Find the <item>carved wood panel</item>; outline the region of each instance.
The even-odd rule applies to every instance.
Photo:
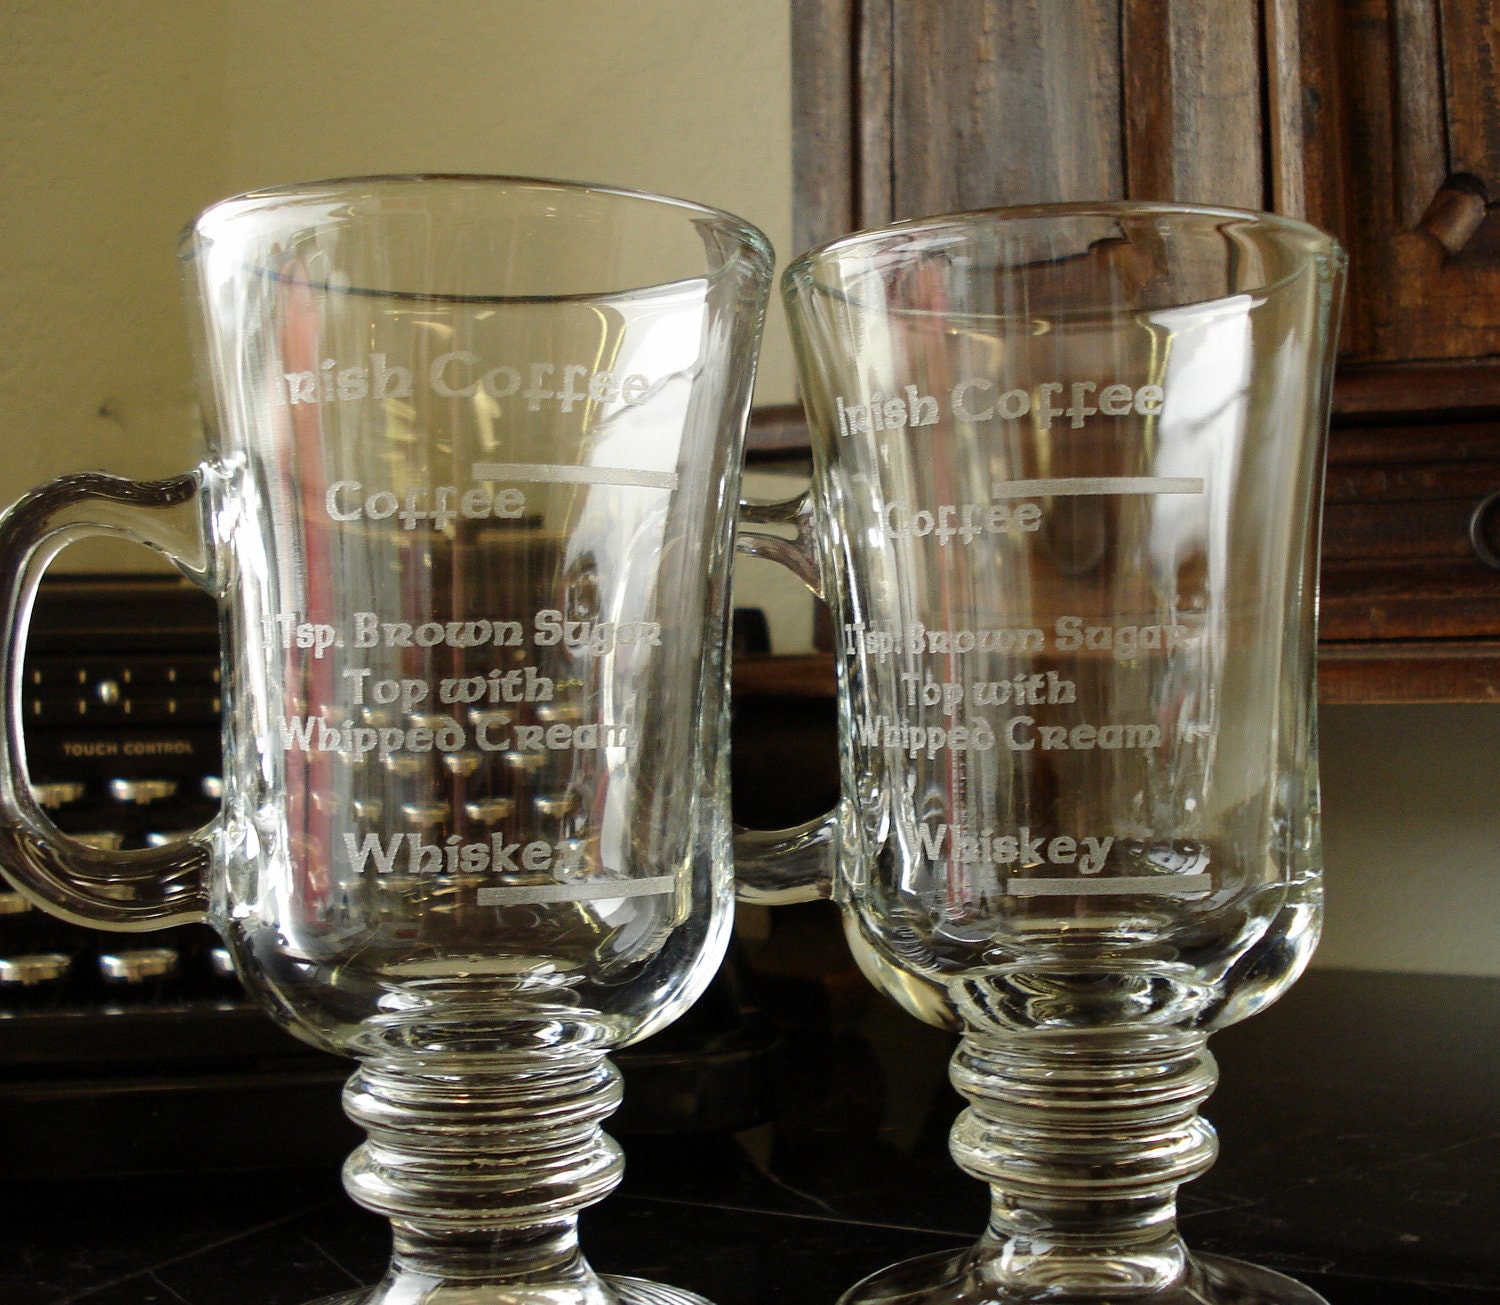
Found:
[[[858,227],[967,207],[1122,197],[1220,204],[1299,215],[1339,235],[1352,256],[1330,464],[1324,580],[1324,697],[1335,701],[1500,699],[1500,574],[1478,560],[1467,529],[1475,504],[1500,485],[1500,217],[1490,200],[1500,198],[1500,3],[1456,0],[792,0],[796,91],[796,230],[800,249]],[[798,440],[785,413],[772,417],[763,437],[785,450]]]
[[[1302,203],[1277,205],[1335,233],[1351,252],[1350,288],[1341,355],[1352,364],[1487,357],[1500,353],[1500,225],[1490,201],[1500,195],[1500,8],[1473,0],[1353,0],[1334,6],[1323,0],[1273,0],[1275,16],[1289,35],[1290,56],[1275,85],[1275,98],[1297,125],[1276,142],[1272,167],[1287,197],[1303,191]]]

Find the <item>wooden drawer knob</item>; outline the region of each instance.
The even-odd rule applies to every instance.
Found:
[[[1473,174],[1460,172],[1451,175],[1444,181],[1417,227],[1437,239],[1451,255],[1459,253],[1483,221],[1488,209],[1487,189],[1482,180]]]

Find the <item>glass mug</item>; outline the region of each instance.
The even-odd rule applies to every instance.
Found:
[[[211,452],[195,473],[157,484],[78,474],[37,489],[0,523],[9,701],[17,700],[26,616],[43,568],[72,539],[108,533],[155,548],[220,601],[224,634],[224,792],[220,816],[181,845],[123,853],[97,852],[58,835],[29,793],[17,713],[8,715],[0,764],[0,865],[45,908],[91,925],[140,930],[206,918],[225,938],[247,991],[293,1033],[362,1062],[345,1093],[346,1110],[370,1135],[344,1169],[350,1194],[394,1223],[395,1255],[385,1283],[349,1301],[697,1302],[689,1292],[594,1274],[577,1250],[576,1214],[618,1184],[621,1156],[599,1125],[619,1102],[619,1077],[605,1053],[673,1021],[714,975],[729,935],[733,886],[727,806],[727,590],[743,433],[772,261],[763,235],[731,215],[657,196],[516,178],[392,177],[334,181],[248,195],[211,207],[184,236],[181,251],[196,321]]]
[[[852,1289],[846,1301],[1317,1301],[1305,1287],[1247,1264],[1187,1254],[1175,1227],[1175,1189],[1213,1162],[1213,1130],[1196,1115],[1216,1080],[1206,1035],[1263,1007],[1296,978],[1315,945],[1321,913],[1315,720],[1315,603],[1323,454],[1343,256],[1331,239],[1296,221],[1229,210],[1126,203],[1026,208],[925,219],[838,240],[798,259],[783,277],[813,439],[815,476],[809,498],[752,514],[801,526],[798,541],[743,545],[791,562],[825,592],[836,616],[844,798],[841,808],[802,830],[810,870],[831,876],[851,947],[872,982],[919,1018],[962,1030],[951,1077],[969,1103],[951,1133],[957,1163],[992,1187],[991,1226],[974,1249],[894,1266]]]

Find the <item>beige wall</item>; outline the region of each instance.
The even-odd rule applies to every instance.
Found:
[[[223,30],[189,3],[156,6],[161,21],[142,22],[145,5],[38,1],[6,4],[0,26],[0,189],[5,236],[0,252],[0,499],[9,500],[44,476],[95,466],[143,476],[181,471],[198,456],[173,250],[176,231],[189,215],[223,188]]]
[[[0,189],[5,237],[0,253],[0,501],[9,501],[44,477],[89,467],[144,477],[182,471],[200,456],[174,252],[176,232],[202,206],[241,190],[327,176],[399,171],[516,172],[659,190],[727,208],[763,227],[784,259],[790,238],[790,137],[789,22],[785,0],[224,0],[4,0],[0,5]],[[762,365],[761,401],[786,402],[793,396],[790,351],[778,320]],[[72,562],[136,564],[117,550]]]
[[[1327,911],[1325,937],[1315,964],[1338,967],[1500,975],[1500,704],[1324,708],[1322,716]]]

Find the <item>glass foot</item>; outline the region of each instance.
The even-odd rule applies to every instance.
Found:
[[[1168,1287],[1151,1289],[1108,1284],[1071,1289],[1059,1283],[1047,1283],[1033,1290],[1010,1289],[985,1272],[985,1261],[968,1250],[927,1255],[895,1264],[860,1281],[840,1298],[838,1305],[1027,1305],[1032,1302],[1050,1305],[1328,1305],[1321,1295],[1293,1279],[1264,1268],[1218,1256],[1194,1255],[1184,1276]]]
[[[596,1282],[605,1288],[602,1292],[589,1290],[577,1291],[570,1285],[560,1290],[554,1287],[525,1285],[484,1287],[462,1286],[434,1287],[427,1293],[410,1294],[409,1290],[392,1295],[377,1287],[370,1287],[322,1298],[310,1305],[446,1305],[450,1301],[455,1305],[624,1305],[712,1305],[706,1299],[690,1291],[629,1276],[599,1275]]]

